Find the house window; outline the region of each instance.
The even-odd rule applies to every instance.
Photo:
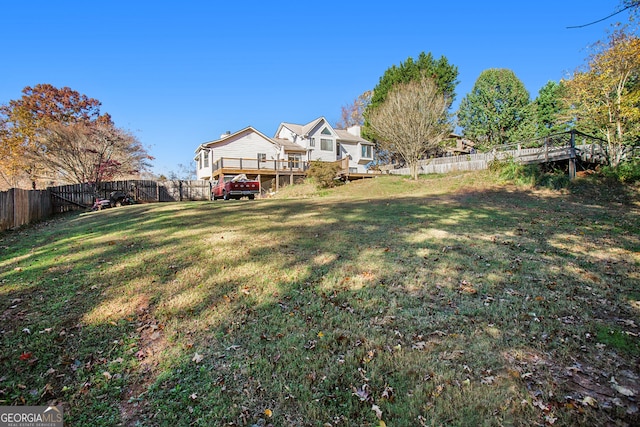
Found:
[[[311,147],[315,147],[315,138],[310,138],[309,146]]]
[[[322,131],[321,133],[324,135],[332,135],[331,131],[327,128],[325,127]]]
[[[206,151],[204,153],[204,167],[207,168],[209,167],[209,153],[210,152]]]
[[[258,153],[257,156],[259,162],[266,162],[267,158],[266,157],[266,153]]]
[[[333,151],[333,140],[329,139],[325,139],[323,138],[320,140],[321,144],[321,150],[326,151]]]
[[[289,154],[288,157],[288,165],[289,169],[298,169],[300,168],[301,156],[300,154]]]
[[[357,173],[357,168],[355,167],[349,167],[349,173]]]
[[[203,167],[202,156],[201,153],[198,157],[198,161],[199,169],[202,169]]]
[[[361,148],[361,158],[368,158],[366,159],[372,158],[372,146],[370,145],[362,145]]]

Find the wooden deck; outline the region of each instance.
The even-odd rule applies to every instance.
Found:
[[[219,179],[224,176],[243,174],[249,178],[259,180],[263,188],[277,190],[282,186],[295,184],[305,179],[311,162],[305,161],[274,160],[264,161],[260,161],[256,159],[222,158],[213,164],[211,177],[214,179]],[[380,172],[360,173],[349,172],[349,159],[345,158],[336,161],[335,163],[339,164],[341,169],[339,176],[344,180],[349,181],[368,178],[372,178],[381,174]]]

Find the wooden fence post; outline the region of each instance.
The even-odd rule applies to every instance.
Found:
[[[575,179],[576,175],[576,160],[575,137],[575,130],[571,130],[570,147],[569,170],[569,176],[570,180]]]

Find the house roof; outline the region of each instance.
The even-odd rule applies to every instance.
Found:
[[[267,141],[279,147],[283,147],[285,151],[306,152],[307,150],[303,147],[291,141],[284,139],[268,137],[251,126],[249,126],[236,132],[225,136],[219,139],[203,143],[194,151],[197,153],[204,148],[209,148],[234,138],[248,132],[252,132],[263,138]]]
[[[304,125],[282,122],[279,126],[276,135],[279,133],[283,126],[287,128],[299,136],[306,137],[317,125],[323,121],[328,124],[327,120],[323,117],[320,117]]]
[[[200,151],[200,150],[204,148],[208,148],[216,145],[224,141],[228,141],[230,138],[234,138],[244,133],[248,132],[252,132],[260,136],[269,142],[274,143],[275,145],[275,141],[251,126],[242,129],[234,133],[225,136],[219,139],[203,143],[196,149],[196,153]]]
[[[359,136],[354,135],[347,131],[348,130],[340,129],[334,129],[334,130],[338,136],[338,140],[343,141],[357,143],[361,143],[372,144],[371,142]]]
[[[282,147],[287,151],[306,152],[307,150],[303,147],[286,139],[278,138],[272,138],[271,140],[281,147]]]

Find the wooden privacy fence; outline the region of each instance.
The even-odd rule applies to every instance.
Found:
[[[89,184],[79,184],[50,187],[45,190],[32,190],[12,189],[0,193],[0,231],[18,227],[47,218],[54,213],[61,213],[76,210],[83,210],[91,208],[96,198],[109,198],[109,194],[114,191],[122,191],[142,203],[182,201],[187,200],[209,200],[211,192],[211,183],[207,181],[170,180],[164,181],[140,180],[103,182],[99,191]]]
[[[0,231],[12,228],[14,228],[47,218],[52,214],[51,194],[49,190],[26,190],[14,188],[0,193]]]
[[[54,207],[54,212],[63,212],[92,206],[96,197],[109,198],[109,194],[114,191],[124,192],[139,202],[145,203],[156,202],[167,202],[189,200],[210,200],[211,186],[209,181],[197,180],[198,181],[178,180],[157,181],[149,180],[125,180],[123,181],[114,181],[102,183],[100,190],[95,190],[90,184],[80,184],[52,187],[48,189],[52,191],[52,200]]]

